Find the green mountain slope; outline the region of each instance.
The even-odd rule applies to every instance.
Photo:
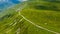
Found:
[[[60,16],[59,16],[60,15],[60,3],[58,2],[58,0],[56,0],[56,1],[54,0],[54,2],[51,1],[47,1],[47,0],[37,0],[35,1],[35,0],[31,0],[30,2],[28,2],[28,4],[26,8],[22,10],[22,12],[20,12],[22,16],[22,17],[30,23],[30,26],[28,27],[28,29],[27,29],[27,34],[53,34],[54,33],[54,34],[60,34],[60,27],[59,26],[60,26]],[[42,31],[42,29],[47,31]],[[37,29],[38,31],[36,31]],[[38,28],[40,28],[38,29]],[[41,29],[39,30],[39,29]],[[51,32],[51,33],[50,33]],[[25,33],[24,34],[25,34]]]
[[[0,34],[60,34],[60,2],[59,4],[60,1],[58,0],[52,0],[54,1],[50,0],[52,1],[48,0],[29,0],[28,3],[27,1],[25,5],[25,2],[21,4],[16,5],[16,6],[6,10],[7,11],[6,14],[1,16],[0,21]],[[17,10],[16,11],[16,9],[17,9]]]

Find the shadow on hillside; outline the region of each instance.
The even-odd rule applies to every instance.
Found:
[[[47,5],[48,6],[42,5],[37,5],[33,8],[41,10],[49,10],[60,11],[57,6],[51,5],[53,6]]]
[[[51,2],[60,3],[60,0],[43,0],[46,1]]]

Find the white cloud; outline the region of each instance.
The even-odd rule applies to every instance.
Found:
[[[17,0],[23,2],[28,0]]]

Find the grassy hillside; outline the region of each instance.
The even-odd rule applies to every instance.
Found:
[[[60,3],[59,3],[60,1],[57,0],[55,1],[55,0],[51,0],[50,2],[49,0],[31,0],[31,1],[29,1],[27,4],[29,5],[26,6],[27,7],[22,10],[21,15],[23,15],[23,17],[25,17],[27,20],[30,20],[28,21],[30,24],[29,27],[26,29],[26,31],[23,32],[25,34],[26,32],[27,34],[56,34],[59,33],[60,34],[60,16],[59,16],[60,15]],[[41,26],[40,28],[36,26],[36,25]],[[31,24],[29,21],[31,21],[32,23],[34,23],[34,24]],[[54,31],[54,32],[51,32],[51,31]],[[54,32],[57,32],[57,33],[54,33]],[[42,29],[41,27],[43,27]],[[45,27],[46,29],[44,29]],[[48,30],[46,30],[47,28]],[[50,30],[49,32],[48,30]],[[28,24],[28,23],[27,23]],[[35,24],[35,25],[34,25]],[[43,30],[42,30],[43,29]],[[46,31],[45,30],[46,30]]]
[[[20,28],[20,21],[22,18],[23,17],[19,16],[18,12],[16,10],[20,7],[22,7],[20,6],[24,4],[23,3],[21,4],[17,4],[17,5],[7,9],[6,8],[2,14],[0,14],[0,34],[16,34],[18,29]]]
[[[28,3],[27,1],[25,5],[25,2],[21,4],[19,4],[13,7],[6,10],[3,11],[6,11],[6,14],[1,15],[0,18],[0,34],[60,34],[60,1],[58,0],[28,0]],[[16,9],[20,8],[19,9],[19,10]]]

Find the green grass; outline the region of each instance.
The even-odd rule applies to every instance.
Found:
[[[36,1],[32,1],[28,3],[27,7],[24,9],[22,11],[21,13],[24,17],[26,17],[28,20],[32,21],[34,23],[47,29],[52,30],[52,31],[59,32],[60,33],[60,16],[59,15],[60,15],[60,12],[59,12],[60,11],[60,7],[59,6],[60,6],[60,3],[57,3],[57,2],[47,2],[48,1],[36,2]],[[44,31],[42,32],[41,28],[40,31],[37,32],[35,30],[37,29],[39,30],[37,27],[31,24],[30,24],[30,26],[28,27],[28,30],[27,30],[28,31],[27,33],[29,34],[52,34],[48,32],[46,33],[46,31]],[[29,28],[31,28],[29,29]],[[35,28],[37,28],[35,29]],[[59,5],[58,4],[59,4]],[[41,32],[40,31],[41,31]],[[25,33],[24,34],[25,34]]]
[[[54,34],[54,33],[38,28],[35,26],[26,21],[24,21],[24,26],[20,28],[23,28],[20,34]],[[25,27],[24,26],[25,26]],[[23,28],[24,27],[24,28]]]
[[[16,34],[17,29],[20,28],[20,22],[19,21],[20,21],[20,19],[22,19],[22,17],[21,16],[19,16],[18,12],[15,11],[22,5],[24,4],[19,4],[11,8],[4,10],[4,12],[3,12],[4,14],[0,14],[0,34]],[[15,24],[15,23],[17,23]],[[4,12],[5,12],[5,13]]]
[[[56,2],[53,2],[41,0],[31,0],[27,2],[26,1],[27,5],[21,12],[20,12],[23,16],[35,24],[37,24],[35,25],[31,24],[30,22],[25,19],[20,15],[19,14],[17,11],[16,13],[16,9],[20,8],[19,7],[24,5],[25,3],[19,4],[9,9],[3,11],[7,11],[6,12],[5,16],[4,14],[0,16],[1,17],[0,20],[0,34],[17,34],[17,32],[18,30],[18,34],[55,34],[57,33],[53,33],[56,32],[58,32],[60,34],[60,3]],[[47,30],[43,29],[36,26],[37,25],[43,27],[44,28],[49,29]],[[51,31],[55,31],[54,32],[51,32]],[[22,20],[22,21],[19,20],[23,19]],[[17,29],[21,28],[20,29],[20,30]],[[48,31],[48,30],[52,30],[50,31]]]
[[[60,15],[59,17],[60,13],[52,11],[49,11],[49,12],[45,10],[39,10],[41,11],[37,10],[36,11],[34,10],[35,11],[31,10],[30,11],[26,10],[28,11],[23,10],[22,15],[23,15],[28,19],[36,24],[46,28],[54,31],[60,32],[60,26],[59,28],[60,18],[59,19]],[[45,24],[46,23],[48,24]]]

